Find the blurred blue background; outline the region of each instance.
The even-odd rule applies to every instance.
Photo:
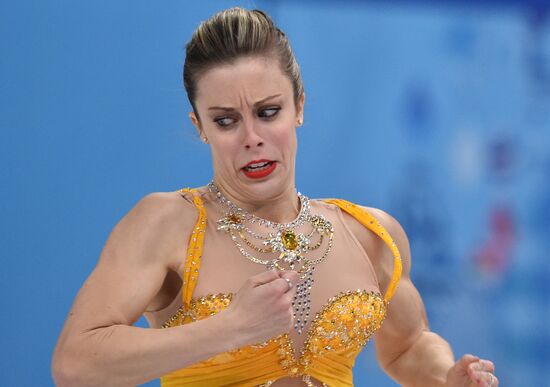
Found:
[[[432,329],[448,339],[458,357],[467,351],[495,360],[502,386],[550,386],[550,259],[550,7],[545,1],[439,1],[384,2],[378,1],[226,1],[208,2],[94,1],[16,1],[0,3],[0,159],[2,166],[0,206],[2,323],[0,377],[1,386],[51,386],[50,367],[51,352],[75,295],[94,265],[111,228],[144,194],[206,184],[212,175],[209,154],[187,119],[189,108],[180,78],[185,46],[197,24],[218,10],[236,5],[265,9],[289,36],[302,69],[307,96],[305,123],[299,130],[300,148],[297,167],[297,188],[311,197],[340,197],[390,211],[402,224],[410,237],[413,260],[413,278],[425,300]],[[355,363],[355,383],[359,386],[396,386],[378,367],[371,342]]]

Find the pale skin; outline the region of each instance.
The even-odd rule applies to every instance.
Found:
[[[189,325],[168,329],[145,329],[131,326],[145,311],[161,309],[175,298],[179,281],[173,273],[182,273],[188,235],[194,226],[197,210],[175,193],[154,193],[143,198],[115,227],[102,252],[98,263],[77,296],[54,351],[52,370],[57,386],[130,386],[146,382],[228,350],[263,341],[290,330],[293,323],[291,303],[295,288],[289,288],[285,277],[296,284],[297,273],[268,271],[251,277],[245,282],[228,308],[214,316]],[[193,111],[190,116],[202,139],[209,144],[212,154],[215,181],[227,197],[244,208],[266,219],[282,222],[293,220],[299,210],[294,187],[294,166],[297,144],[295,131],[303,119],[304,95],[295,101],[290,80],[280,69],[277,61],[269,57],[249,57],[210,69],[199,78],[196,105],[198,116]],[[403,275],[382,327],[375,335],[375,347],[380,366],[398,383],[405,386],[433,386],[466,387],[498,385],[493,363],[468,354],[456,361],[447,342],[429,330],[423,303],[409,276],[411,264],[409,244],[405,233],[397,221],[383,211],[369,208],[392,235],[403,257]],[[387,287],[393,269],[391,253],[380,239],[350,218],[350,226],[371,258],[382,290]],[[242,168],[247,162],[260,159],[274,160],[277,164],[275,171],[264,180],[252,182],[243,175]],[[285,378],[274,382],[274,386],[304,385],[300,380]]]

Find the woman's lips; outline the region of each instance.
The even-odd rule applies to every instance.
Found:
[[[246,165],[246,166],[242,168],[244,174],[248,177],[254,179],[259,179],[267,176],[272,173],[275,169],[277,164],[275,161],[267,160],[254,160]]]

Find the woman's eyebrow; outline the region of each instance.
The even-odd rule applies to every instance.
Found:
[[[254,106],[257,106],[271,99],[276,98],[281,96],[281,94],[277,94],[275,95],[269,96],[258,101],[254,103]],[[208,110],[217,110],[230,111],[235,110],[235,109],[231,107],[213,106],[211,107],[209,107]]]
[[[276,98],[281,96],[281,94],[277,94],[275,95],[269,96],[258,101],[253,105],[255,106],[259,105],[271,99]]]

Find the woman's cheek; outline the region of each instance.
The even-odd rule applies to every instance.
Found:
[[[282,145],[284,145],[287,147],[291,147],[296,141],[296,132],[295,128],[290,125],[284,127],[280,130],[276,132],[277,134],[277,142]]]

